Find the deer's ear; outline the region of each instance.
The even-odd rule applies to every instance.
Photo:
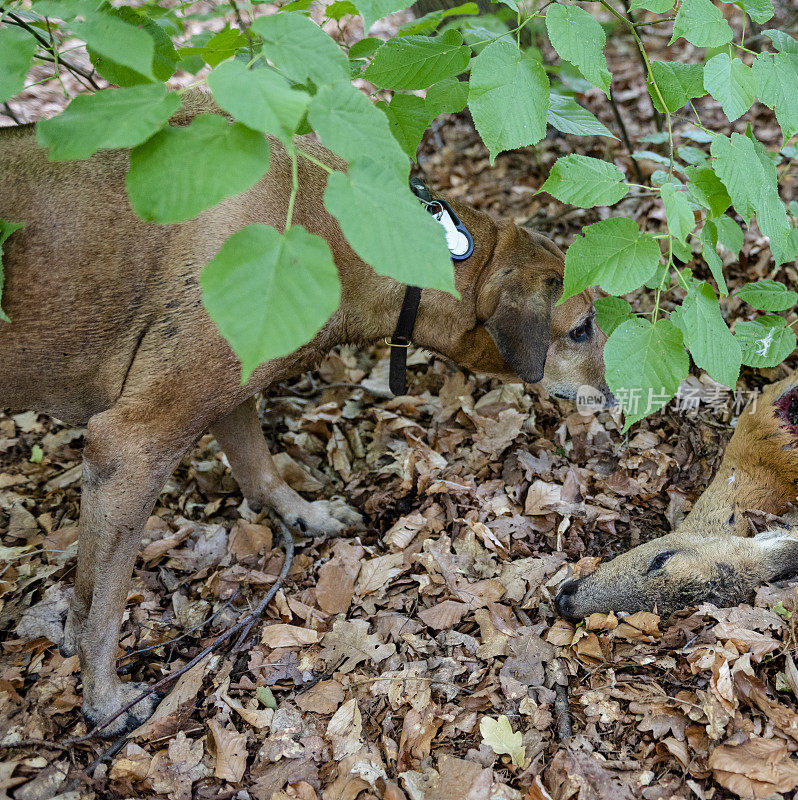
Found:
[[[785,528],[766,530],[754,537],[753,541],[757,548],[757,552],[761,555],[765,580],[774,580],[798,573],[798,528]]]

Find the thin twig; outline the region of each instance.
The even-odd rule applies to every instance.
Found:
[[[549,668],[549,677],[552,682],[555,693],[554,707],[558,738],[563,743],[569,740],[572,735],[572,729],[569,705],[569,687],[567,674],[559,658],[555,658]]]
[[[88,72],[81,67],[63,58],[59,55],[56,47],[52,44],[34,28],[28,24],[22,19],[13,13],[9,12],[5,18],[6,22],[13,24],[29,32],[47,51],[52,53],[56,58],[58,63],[62,65],[69,71],[86,79],[94,89],[100,90],[100,86],[93,77],[93,72]],[[0,13],[4,10],[0,5]]]
[[[638,183],[643,183],[643,176],[639,165],[636,159],[632,155],[634,151],[627,129],[619,108],[612,92],[610,92],[609,99],[612,110],[617,124],[619,128],[625,145],[631,160],[636,179]]]
[[[83,782],[80,777],[83,774],[91,776],[94,770],[101,764],[110,761],[126,745],[129,740],[129,736],[125,735],[116,740],[101,753],[97,758],[87,766],[79,771],[77,775],[63,788],[63,794],[77,790]]]
[[[225,610],[230,607],[237,598],[240,591],[240,586],[237,586],[235,590],[229,599],[207,618],[193,627],[172,639],[126,653],[120,656],[117,661],[127,660],[139,655],[155,650],[162,647],[167,647],[189,636],[195,631],[204,627]]]
[[[47,749],[54,749],[66,751],[71,748],[71,743],[66,742],[61,743],[35,738],[7,742],[0,741],[0,749],[11,749],[31,747],[39,747]]]
[[[19,125],[23,124],[17,116],[7,101],[3,103],[4,114],[13,120],[15,124]]]
[[[629,5],[628,0],[621,0],[621,3],[631,24],[633,33],[635,33],[635,38],[638,38],[635,32],[640,23],[638,23],[634,14]],[[663,123],[661,113],[655,108],[653,97],[647,92],[651,106],[654,121],[658,131],[663,130]],[[649,71],[649,66],[644,55],[638,47],[637,56],[641,63],[643,69],[644,81],[647,86]]]
[[[97,724],[93,729],[83,736],[72,740],[74,744],[91,738],[100,731],[107,727],[123,714],[143,700],[163,688],[188,671],[217,649],[225,642],[244,629],[248,632],[266,609],[285,579],[292,564],[294,553],[293,537],[290,531],[281,521],[278,525],[283,536],[286,553],[283,566],[275,582],[253,612],[245,617],[218,637],[208,646],[181,668],[158,681],[111,716]]]
[[[294,554],[294,545],[292,533],[280,520],[275,520],[283,537],[286,555],[280,572],[275,582],[254,610],[218,637],[185,665],[155,683],[112,715],[99,723],[85,735],[64,740],[58,744],[36,739],[31,739],[8,743],[0,743],[0,748],[19,748],[29,746],[47,746],[55,749],[66,750],[72,745],[84,743],[93,737],[138,703],[165,687],[195,666],[235,635],[243,631],[245,636],[261,616],[282,585],[292,565]]]
[[[231,6],[240,29],[246,36],[248,43],[248,47],[251,60],[255,58],[254,45],[251,33],[249,29],[249,25],[246,24],[236,1],[237,0],[229,0]]]

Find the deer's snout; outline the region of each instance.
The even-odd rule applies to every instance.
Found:
[[[555,598],[554,604],[558,615],[570,621],[575,622],[582,618],[575,612],[574,603],[574,597],[577,591],[579,581],[574,579],[569,579],[562,584]]]

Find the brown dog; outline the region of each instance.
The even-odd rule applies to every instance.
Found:
[[[0,325],[0,407],[33,408],[73,423],[87,423],[77,577],[62,648],[81,657],[85,714],[92,722],[103,720],[139,694],[142,686],[120,682],[115,669],[119,629],[129,581],[144,525],[162,488],[185,451],[209,427],[227,455],[243,494],[253,503],[271,507],[287,521],[317,535],[335,533],[358,516],[304,500],[278,476],[260,428],[253,395],[314,366],[330,348],[346,341],[366,345],[392,334],[405,288],[390,278],[379,276],[353,253],[322,201],[327,173],[301,158],[294,222],[328,240],[343,286],[340,306],[316,337],[291,355],[262,365],[242,388],[238,361],[203,308],[198,281],[200,272],[229,235],[251,222],[269,223],[282,230],[291,186],[290,162],[279,142],[271,140],[271,171],[250,190],[226,200],[192,220],[171,227],[145,223],[132,214],[125,191],[128,153],[108,150],[82,162],[52,163],[37,145],[32,126],[0,131],[0,217],[26,225],[6,242],[4,308],[12,322]],[[604,390],[603,335],[593,324],[592,296],[586,292],[554,307],[562,286],[563,256],[549,240],[508,223],[497,225],[486,215],[452,202],[476,242],[474,254],[455,268],[459,300],[442,291],[424,290],[412,340],[474,371],[541,382],[551,393],[571,398],[582,383]],[[105,731],[112,734],[149,716],[152,706],[144,700]],[[298,146],[338,169],[343,164],[313,141],[299,137]],[[176,121],[188,122],[191,111]]]
[[[555,600],[560,615],[576,620],[595,612],[653,610],[664,616],[686,606],[709,602],[724,608],[746,601],[761,584],[798,571],[798,531],[776,526],[748,539],[751,528],[744,512],[754,509],[771,515],[782,514],[798,496],[798,376],[794,375],[767,388],[740,417],[715,478],[676,531],[643,544],[605,564],[583,579],[566,581]]]

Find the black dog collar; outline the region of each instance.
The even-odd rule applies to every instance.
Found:
[[[406,366],[407,350],[411,343],[412,335],[420,302],[422,289],[420,287],[407,285],[396,328],[391,339],[385,341],[391,346],[389,377],[389,387],[394,395],[402,395],[406,393]],[[466,259],[473,253],[474,243],[472,236],[446,201],[432,198],[429,190],[419,178],[409,178],[410,189],[427,209],[444,228],[451,256],[454,261],[461,261]]]

